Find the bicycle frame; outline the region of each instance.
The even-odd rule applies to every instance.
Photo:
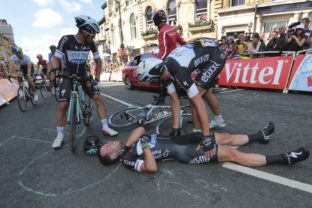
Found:
[[[171,110],[169,111],[162,111],[158,112],[156,116],[154,118],[153,114],[155,109],[163,109],[161,108],[168,109],[172,107],[168,106],[160,106],[152,105],[148,105],[144,107],[142,107],[142,108],[147,110],[146,115],[144,119],[146,119],[146,122],[143,123],[147,124],[152,123],[159,120],[172,116],[172,114]]]
[[[80,122],[83,118],[83,116],[80,105],[79,98],[79,92],[78,87],[80,84],[76,81],[74,79],[73,84],[73,90],[71,91],[71,95],[69,105],[67,117],[67,122],[76,122],[74,121],[70,121],[71,119],[71,114],[73,106],[74,100],[77,102],[75,102],[76,106],[76,114],[77,118],[76,118],[77,123],[81,123]]]

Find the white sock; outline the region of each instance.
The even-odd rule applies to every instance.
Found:
[[[224,120],[221,114],[219,115],[215,115],[214,118],[217,123],[223,123],[224,121]]]
[[[200,129],[196,129],[194,128],[192,132],[194,133],[198,132],[202,132],[202,130]]]
[[[57,126],[57,137],[64,137],[64,126],[59,127],[61,126]]]
[[[101,120],[102,125],[102,129],[107,129],[108,127],[107,119],[106,118]]]

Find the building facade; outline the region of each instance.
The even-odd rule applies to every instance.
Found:
[[[242,32],[247,33],[259,32],[268,35],[277,25],[282,24],[288,25],[299,20],[304,17],[312,17],[312,2],[305,0],[206,0],[107,0],[103,5],[104,17],[100,24],[101,32],[97,37],[100,50],[107,59],[126,59],[137,54],[158,50],[157,29],[153,24],[152,17],[155,11],[161,9],[166,11],[168,18],[168,23],[175,26],[186,41],[191,41],[200,37],[208,37],[216,39],[220,39],[222,35],[228,35]]]
[[[14,39],[13,30],[10,24],[9,25],[5,19],[0,19],[0,61],[4,61],[8,62],[12,54],[12,52],[11,48],[14,44]]]

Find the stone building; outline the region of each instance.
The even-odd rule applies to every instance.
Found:
[[[153,24],[152,17],[154,12],[159,9],[165,10],[167,14],[169,23],[177,27],[177,29],[187,41],[191,41],[200,37],[208,37],[216,39],[220,39],[222,35],[228,35],[242,32],[247,33],[259,32],[268,34],[279,24],[283,24],[288,25],[293,22],[298,21],[303,17],[311,17],[312,13],[312,2],[305,0],[202,0],[107,0],[103,5],[104,17],[101,21],[101,33],[96,37],[99,49],[108,60],[121,58],[126,59],[137,54],[146,52],[157,51],[158,47],[157,35],[158,31]]]

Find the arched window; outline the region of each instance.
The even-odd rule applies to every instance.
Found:
[[[146,9],[146,18],[147,24],[153,23],[153,11],[151,6],[148,6]]]
[[[131,36],[131,40],[133,40],[137,38],[136,22],[134,13],[133,12],[130,16],[130,26]]]
[[[196,8],[195,15],[196,15],[195,17],[195,21],[206,21],[207,19],[207,0],[196,0],[195,5],[196,3],[195,8]]]
[[[170,25],[176,25],[176,19],[177,21],[176,14],[176,1],[174,0],[169,0],[168,3],[167,7],[168,9],[168,20]]]

